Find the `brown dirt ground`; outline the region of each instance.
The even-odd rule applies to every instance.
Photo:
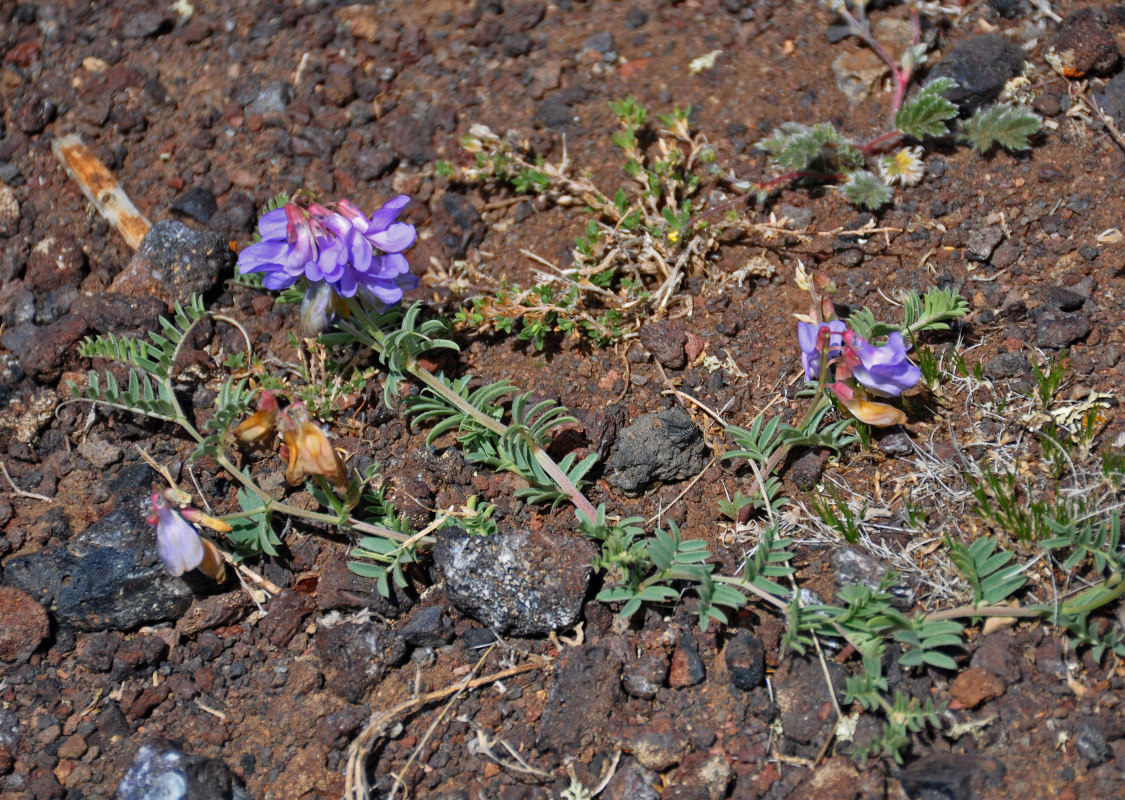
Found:
[[[157,221],[186,187],[209,186],[220,208],[211,227],[245,242],[257,207],[278,191],[303,187],[370,207],[399,192],[409,192],[422,238],[410,255],[417,272],[463,258],[492,280],[529,284],[534,264],[521,250],[564,264],[585,221],[580,209],[544,204],[518,223],[506,189],[458,184],[433,173],[434,160],[471,164],[458,143],[473,123],[519,132],[551,162],[566,152],[578,171],[611,188],[623,182],[608,102],[630,93],[656,113],[691,104],[694,124],[717,148],[719,163],[743,176],[762,176],[764,157],[751,146],[779,121],[830,121],[858,140],[879,132],[887,95],[853,107],[835,87],[830,64],[855,42],[828,43],[829,12],[813,2],[454,2],[374,3],[361,13],[327,2],[223,4],[198,0],[188,23],[164,25],[165,5],[26,3],[0,2],[0,99],[5,126],[0,155],[21,210],[0,292],[5,304],[30,280],[23,267],[29,249],[50,236],[72,236],[85,258],[68,285],[96,298],[129,261],[132,252],[86,203],[51,155],[51,138],[76,131],[113,170],[136,205]],[[628,626],[592,600],[585,611],[584,645],[515,639],[488,655],[482,674],[542,656],[544,667],[459,698],[440,721],[441,702],[410,715],[370,759],[374,785],[382,797],[402,770],[408,792],[423,798],[557,798],[573,774],[592,787],[618,749],[630,765],[652,740],[678,754],[657,767],[662,797],[1121,797],[1125,754],[1121,666],[1066,653],[1059,633],[1034,625],[974,637],[962,661],[1001,678],[1000,696],[947,712],[947,724],[980,723],[958,738],[918,736],[906,772],[887,762],[854,767],[841,746],[821,751],[832,716],[818,665],[779,652],[780,623],[758,608],[731,621],[761,638],[779,702],[814,702],[805,740],[778,727],[769,691],[732,689],[722,654],[729,633],[697,630],[690,608],[649,610]],[[975,360],[1034,349],[1036,323],[1024,313],[1001,314],[1013,301],[1033,310],[1053,285],[1085,290],[1092,333],[1071,348],[1073,383],[1111,393],[1119,385],[1125,244],[1099,245],[1097,234],[1122,223],[1119,183],[1125,155],[1106,135],[1059,112],[1030,154],[980,156],[953,147],[927,156],[945,166],[877,216],[878,225],[900,231],[866,240],[858,266],[840,267],[837,237],[738,242],[722,247],[711,275],[690,277],[677,323],[739,368],[715,382],[700,365],[668,373],[735,424],[747,425],[766,404],[797,413],[792,315],[805,305],[791,278],[797,259],[827,269],[842,288],[838,301],[893,314],[884,296],[936,283],[959,286],[974,308],[963,334]],[[314,643],[319,614],[297,615],[290,637],[267,637],[252,604],[233,600],[239,611],[215,629],[184,635],[173,623],[157,627],[171,649],[151,672],[98,670],[79,657],[99,635],[54,630],[24,664],[10,666],[0,687],[0,703],[22,720],[22,737],[0,757],[0,798],[109,798],[142,739],[163,735],[225,762],[256,798],[339,797],[347,746],[367,714],[461,679],[480,657],[461,641],[417,656],[351,703],[333,691]],[[91,366],[69,350],[52,377],[6,387],[9,403],[5,462],[16,485],[54,498],[51,503],[9,493],[2,503],[8,558],[56,544],[112,511],[120,498],[107,488],[137,442],[162,461],[183,460],[192,446],[165,428],[71,406],[53,418],[49,391]],[[465,332],[457,370],[516,384],[585,412],[620,397],[629,418],[673,404],[662,376],[635,338],[603,351],[560,335],[541,353],[509,336]],[[412,468],[439,485],[432,503],[447,508],[478,492],[500,506],[500,522],[568,529],[572,516],[511,503],[512,481],[439,468],[421,456],[425,435],[379,409],[374,386],[347,443],[379,463],[390,480]],[[717,502],[750,480],[734,463],[715,461],[693,486],[670,485],[631,501],[599,481],[589,494],[621,514],[664,515],[707,543],[728,570],[744,551],[724,537]],[[287,534],[290,556],[259,567],[275,582],[306,596],[324,592],[329,563],[339,564],[348,543],[300,525]],[[294,312],[237,286],[215,290],[211,304],[242,321],[260,352],[292,363]],[[949,431],[967,425],[967,399],[951,387],[945,396],[914,398],[908,432],[940,457],[954,458]],[[848,453],[828,471],[859,495],[894,498],[909,465],[876,450]],[[769,207],[744,211],[757,222],[784,203],[808,211],[815,232],[852,228],[862,217],[832,192],[785,189]],[[980,2],[940,28],[940,48],[994,27],[1023,42],[1029,14],[1007,21]],[[672,661],[672,682],[644,701],[619,690],[621,666],[646,651]],[[970,233],[998,224],[1000,211],[1016,256],[1003,270],[966,258]],[[829,544],[812,538],[797,548],[802,582],[831,595]],[[954,675],[935,670],[891,677],[895,685],[948,702]],[[98,473],[74,448],[91,435],[127,446],[123,460]],[[932,535],[972,533],[974,527],[936,498],[927,501]],[[261,87],[279,79],[294,87],[286,109],[262,114],[248,109]],[[778,267],[778,278],[723,285],[720,277],[760,255]],[[204,462],[194,472],[220,511],[232,507],[234,490]],[[1102,731],[1111,751],[1098,765],[1075,744],[1086,723]],[[940,772],[945,754],[957,756],[944,794],[922,795],[916,775]],[[694,636],[707,674],[693,686],[677,672]],[[420,583],[417,607],[443,605],[459,633],[477,626]],[[474,742],[503,739],[546,778],[516,768],[495,740],[496,764]],[[484,210],[474,243],[443,197]],[[588,38],[612,31],[618,62],[582,50]],[[1042,70],[1041,97],[1066,99],[1069,85]],[[462,299],[431,285],[418,295],[449,311]],[[573,114],[568,124],[548,126],[541,114],[563,100]],[[689,61],[722,50],[714,68],[692,76]],[[1100,441],[1113,442],[1123,425],[1112,408]],[[875,538],[901,551],[908,537],[892,530]],[[618,783],[605,796],[654,796]],[[220,324],[214,342],[238,341]],[[917,551],[919,572],[933,564]],[[1060,16],[1078,5],[1054,3]]]

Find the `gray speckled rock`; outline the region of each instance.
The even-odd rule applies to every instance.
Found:
[[[145,236],[129,264],[115,277],[108,290],[129,296],[155,295],[171,307],[176,303],[186,304],[193,295],[206,292],[214,286],[221,275],[231,274],[236,258],[224,237],[213,231],[195,231],[176,219],[157,222]]]
[[[444,577],[446,596],[458,609],[500,632],[516,635],[534,635],[569,628],[578,620],[589,579],[595,551],[593,545],[583,540],[527,530],[510,531],[489,537],[471,537],[460,529],[448,528],[437,533],[434,558]]]
[[[155,740],[141,745],[119,786],[116,797],[120,800],[242,800],[247,797],[222,761],[197,755],[187,755],[170,742]]]
[[[643,415],[618,435],[613,453],[606,463],[610,483],[628,494],[640,494],[652,483],[684,480],[697,474],[706,463],[706,446],[701,432],[682,408],[676,407],[660,412]]]

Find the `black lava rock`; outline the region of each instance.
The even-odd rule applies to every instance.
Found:
[[[179,618],[191,604],[195,577],[191,572],[183,578],[171,577],[156,552],[153,528],[145,522],[146,513],[143,499],[133,498],[119,504],[117,509],[65,545],[11,558],[5,567],[5,584],[24,589],[50,610],[60,625],[82,631],[129,630],[148,624]]]
[[[998,34],[987,34],[967,39],[952,49],[930,73],[931,79],[945,77],[953,79],[958,85],[945,96],[966,114],[996,99],[1006,82],[1017,74],[1024,60],[1024,53],[1022,49]]]

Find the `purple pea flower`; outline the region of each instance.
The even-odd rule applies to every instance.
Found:
[[[304,277],[313,292],[319,284],[327,285],[340,297],[350,298],[359,293],[389,306],[401,301],[404,289],[416,287],[417,281],[401,251],[413,244],[416,237],[414,226],[394,220],[410,198],[399,195],[368,218],[348,200],[341,200],[334,211],[322,205],[298,200],[266,214],[258,221],[261,240],[245,248],[239,255],[239,271],[245,273],[262,272],[265,287],[274,291],[288,288]]]
[[[858,359],[858,363],[850,363],[852,376],[868,390],[887,396],[896,396],[915,386],[921,378],[921,370],[908,360],[906,353],[908,348],[900,332],[895,331],[889,335],[887,343],[881,346],[874,346],[859,336],[851,332],[844,337],[850,349]]]
[[[158,493],[154,492],[151,497],[151,513],[148,518],[148,523],[156,526],[157,552],[171,575],[178,577],[184,573],[200,566],[204,559],[204,547],[202,541],[195,528],[190,524]]]
[[[820,333],[821,328],[827,328],[829,332],[827,336],[829,349],[827,355],[829,359],[839,356],[843,340],[842,335],[846,329],[846,324],[839,320],[833,320],[826,323],[814,323],[798,322],[798,338],[802,354],[802,361],[807,380],[817,380],[821,368]]]

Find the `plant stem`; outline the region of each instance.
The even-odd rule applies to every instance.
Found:
[[[510,428],[503,423],[485,414],[454,392],[440,379],[411,357],[403,360],[403,368],[436,395],[499,437],[506,435]],[[593,505],[581,492],[534,438],[521,431],[521,433],[535,460],[568,498],[576,509],[591,519],[595,518],[596,510]],[[385,348],[385,335],[375,324],[367,310],[352,298],[346,301],[351,312],[363,322],[361,326],[347,326],[363,341],[382,355]]]

